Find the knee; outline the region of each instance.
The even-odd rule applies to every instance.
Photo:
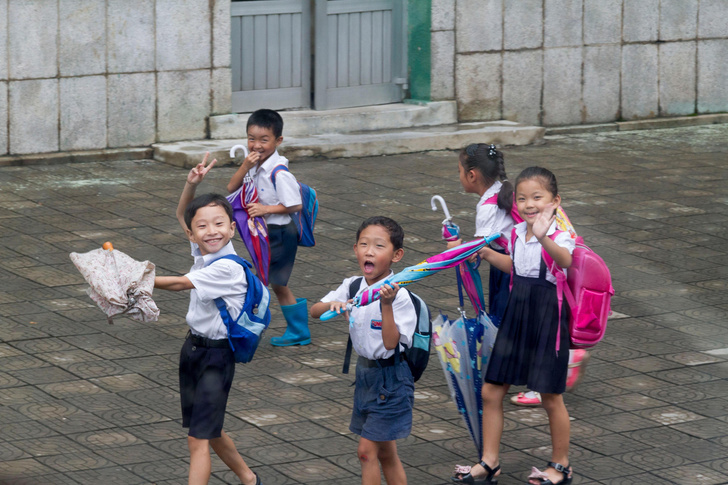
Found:
[[[375,447],[368,444],[360,443],[357,450],[357,454],[361,465],[364,465],[376,460],[378,457],[378,451]]]
[[[191,454],[200,453],[209,453],[209,447],[210,441],[206,439],[199,439],[188,435],[187,440],[188,444],[188,448]]]
[[[566,409],[563,401],[563,396],[560,394],[545,394],[541,394],[543,408],[549,413],[563,409]]]
[[[482,400],[484,405],[491,405],[499,402],[503,400],[503,395],[499,386],[495,386],[487,383],[482,386],[481,391]]]

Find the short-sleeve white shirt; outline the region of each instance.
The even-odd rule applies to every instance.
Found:
[[[476,209],[476,231],[474,235],[477,237],[486,237],[499,232],[509,243],[514,222],[509,211],[499,208],[497,204],[484,203],[487,200],[499,193],[502,187],[501,181],[497,181],[481,196]],[[497,243],[492,241],[491,246],[496,249],[506,249]]]
[[[264,205],[276,205],[281,204],[286,207],[290,207],[302,204],[299,185],[294,175],[287,171],[281,170],[276,175],[276,184],[274,185],[271,179],[271,172],[276,166],[281,165],[288,167],[288,160],[276,151],[260,166],[253,167],[250,171],[250,175],[258,192],[259,202]],[[287,225],[291,220],[289,214],[265,214],[266,224]]]
[[[520,276],[538,278],[540,270],[542,257],[542,246],[534,235],[528,242],[526,239],[527,223],[523,222],[515,225],[516,235],[516,239],[515,258],[514,262],[515,268],[515,273]],[[576,243],[569,233],[565,231],[558,234],[554,241],[558,245],[567,249],[571,255],[575,248]],[[556,284],[556,278],[547,270],[546,275],[546,279],[552,283]],[[556,223],[553,222],[546,235],[552,235],[556,230]],[[513,259],[513,242],[511,241],[509,245],[511,256]]]
[[[235,261],[224,259],[209,265],[210,262],[228,254],[236,254],[231,241],[217,253],[201,255],[197,244],[191,243],[194,263],[189,273],[185,275],[195,287],[191,290],[189,308],[186,316],[186,320],[192,332],[197,335],[212,339],[222,339],[227,338],[227,330],[214,301],[217,297],[222,297],[232,318],[237,318],[243,306],[247,291],[247,281],[243,267]]]
[[[353,308],[350,315],[353,320],[353,324],[350,323],[349,330],[353,347],[357,354],[370,360],[385,359],[391,357],[395,352],[394,348],[389,350],[384,347],[381,328],[382,318],[380,303],[376,301],[368,305]],[[393,303],[393,310],[394,320],[400,334],[400,351],[405,350],[401,345],[412,346],[412,336],[416,327],[417,320],[414,306],[406,289],[402,287],[397,293]],[[321,299],[322,302],[340,301],[344,302],[356,296],[348,294],[350,285],[353,281],[362,276],[354,276],[345,279],[341,285],[335,290],[330,292]],[[357,294],[358,295],[369,288],[364,279]]]

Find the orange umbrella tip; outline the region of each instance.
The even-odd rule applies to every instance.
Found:
[[[102,247],[104,250],[108,250],[110,251],[114,249],[112,243],[108,241],[104,243],[103,243]]]

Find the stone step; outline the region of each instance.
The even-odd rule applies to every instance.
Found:
[[[346,157],[363,157],[443,150],[456,150],[475,142],[501,145],[525,145],[543,142],[545,128],[537,126],[529,126],[509,121],[502,121],[464,123],[381,131],[364,131],[356,133],[335,133],[306,136],[286,136],[284,131],[284,140],[279,151],[291,160],[309,157],[341,158]],[[155,160],[181,167],[192,167],[203,159],[205,152],[209,152],[223,164],[232,162],[228,152],[233,145],[246,143],[244,138],[231,139],[188,141],[153,144]]]

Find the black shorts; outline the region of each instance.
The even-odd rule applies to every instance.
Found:
[[[200,439],[213,439],[221,436],[228,397],[234,375],[235,365],[233,353],[229,345],[217,347],[207,347],[194,344],[188,336],[180,352],[179,376],[183,426],[189,429],[188,435]],[[224,340],[214,342],[228,342]]]
[[[270,248],[270,252],[269,283],[282,286],[287,286],[289,280],[291,275],[298,247],[298,233],[294,222],[292,220],[286,225],[269,225],[268,229]]]

